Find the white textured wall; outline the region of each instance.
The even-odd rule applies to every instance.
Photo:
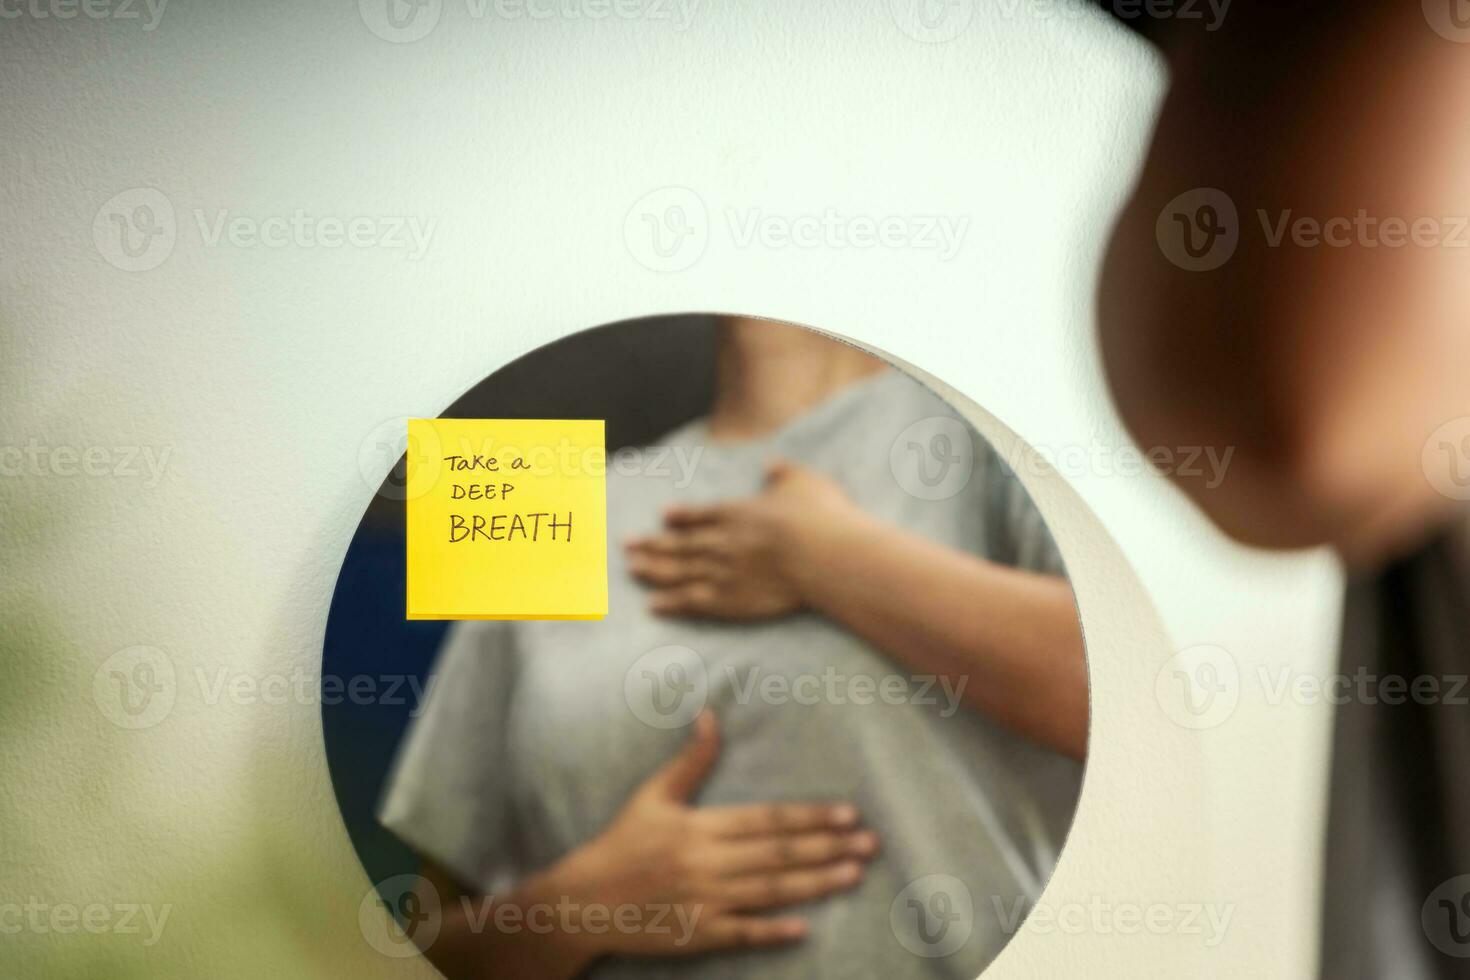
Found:
[[[950,5],[938,32],[918,31],[903,2],[715,2],[632,18],[509,17],[494,1],[430,0],[415,25],[433,30],[405,44],[381,39],[383,0],[305,4],[172,1],[160,17],[38,17],[71,9],[41,0],[0,21],[0,444],[6,449],[0,516],[0,904],[172,906],[159,942],[111,927],[63,935],[29,926],[0,940],[18,975],[425,976],[427,971],[377,954],[360,934],[357,911],[368,884],[340,827],[311,698],[249,696],[249,684],[316,670],[334,575],[375,480],[359,472],[380,422],[407,414],[432,414],[514,355],[580,327],[659,311],[720,310],[787,318],[856,337],[945,380],[1034,446],[1123,445],[1101,385],[1090,329],[1091,291],[1107,224],[1141,155],[1163,71],[1142,44],[1109,24],[1022,1]],[[1300,977],[1312,964],[1327,714],[1263,704],[1253,679],[1258,665],[1330,664],[1338,582],[1325,557],[1265,558],[1228,546],[1159,479],[1091,469],[1028,479],[1072,563],[1092,660],[1095,730],[1085,800],[1047,904],[1230,905],[1234,918],[1216,949],[1195,934],[1022,933],[993,970],[993,977]],[[792,216],[830,208],[840,215],[969,216],[970,229],[952,260],[915,248],[780,248],[738,243],[726,209]],[[256,221],[300,210],[313,220],[412,216],[433,226],[427,249],[209,244],[219,212]],[[1155,695],[1155,678],[1175,650],[1204,642],[1227,648],[1243,677],[1240,706],[1225,724],[1199,732],[1176,725]],[[118,726],[109,669],[144,662],[174,666],[171,709],[137,731]],[[641,221],[673,202],[708,234],[703,253],[677,252],[660,272]],[[110,215],[150,201],[166,235],[134,262],[120,252]],[[135,447],[167,459],[158,479],[124,457]],[[213,696],[206,679],[243,678],[240,695]],[[987,416],[980,423],[1004,448],[1013,437]]]

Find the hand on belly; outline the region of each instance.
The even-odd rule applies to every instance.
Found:
[[[845,803],[770,803],[699,807],[689,803],[720,755],[720,734],[714,716],[707,711],[697,719],[689,745],[637,789],[608,828],[528,884],[536,890],[570,898],[574,905],[610,911],[614,927],[596,934],[581,930],[576,936],[589,960],[604,955],[679,955],[722,949],[790,944],[804,939],[808,926],[804,917],[759,915],[774,909],[814,901],[857,886],[879,845],[875,834],[861,827],[857,808]],[[620,914],[630,928],[617,928]]]

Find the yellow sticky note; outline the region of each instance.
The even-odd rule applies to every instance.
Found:
[[[406,462],[407,619],[601,619],[607,614],[606,503],[604,421],[598,420],[409,419]]]

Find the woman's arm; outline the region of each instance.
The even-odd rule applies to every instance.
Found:
[[[1088,686],[1082,636],[1072,591],[1065,579],[1002,566],[913,535],[859,513],[840,520],[812,522],[798,537],[797,550],[806,557],[793,561],[794,577],[807,604],[839,622],[912,669],[949,677],[961,690],[965,702],[1015,732],[1077,759],[1085,757],[1088,725]]]
[[[739,619],[765,618],[809,607],[827,615],[913,670],[947,677],[960,690],[964,702],[1018,733],[1077,759],[1085,756],[1088,724],[1088,688],[1082,636],[1071,587],[1064,579],[1006,567],[927,540],[872,518],[850,502],[835,483],[806,468],[783,462],[773,467],[765,494],[734,503],[669,511],[665,533],[629,543],[632,573],[653,586],[652,605],[659,613]]]
[[[436,868],[425,869],[419,909],[440,908],[440,928],[421,946],[426,956],[449,978],[517,977],[526,980],[571,980],[606,955],[664,956],[792,944],[806,937],[807,921],[799,916],[769,917],[758,913],[818,900],[857,885],[879,845],[874,832],[861,828],[855,807],[838,803],[774,804],[697,807],[689,802],[718,759],[720,740],[715,717],[706,711],[696,720],[690,744],[636,791],[617,818],[602,834],[503,896],[469,896]]]
[[[467,893],[438,866],[427,863],[420,872],[418,908],[440,908],[440,926],[432,941],[421,946],[423,953],[450,980],[499,976],[525,977],[531,980],[572,980],[583,972],[598,953],[588,944],[586,935],[572,935],[558,928],[553,916],[549,931],[498,928],[493,924],[496,907],[504,905],[523,909],[548,902],[554,909],[558,895],[564,891],[555,872],[538,875],[522,883],[513,893],[498,899]]]

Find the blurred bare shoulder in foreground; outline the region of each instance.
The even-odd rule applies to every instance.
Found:
[[[1098,298],[1102,349],[1116,406],[1142,446],[1204,444],[1237,450],[1229,479],[1215,489],[1184,479],[1179,483],[1223,530],[1242,541],[1276,548],[1332,543],[1359,564],[1409,547],[1451,509],[1434,485],[1467,447],[1430,442],[1445,424],[1470,414],[1470,229],[1470,49],[1438,33],[1419,4],[1239,4],[1215,34],[1182,36],[1166,49],[1174,78],[1142,176],[1113,237]]]

